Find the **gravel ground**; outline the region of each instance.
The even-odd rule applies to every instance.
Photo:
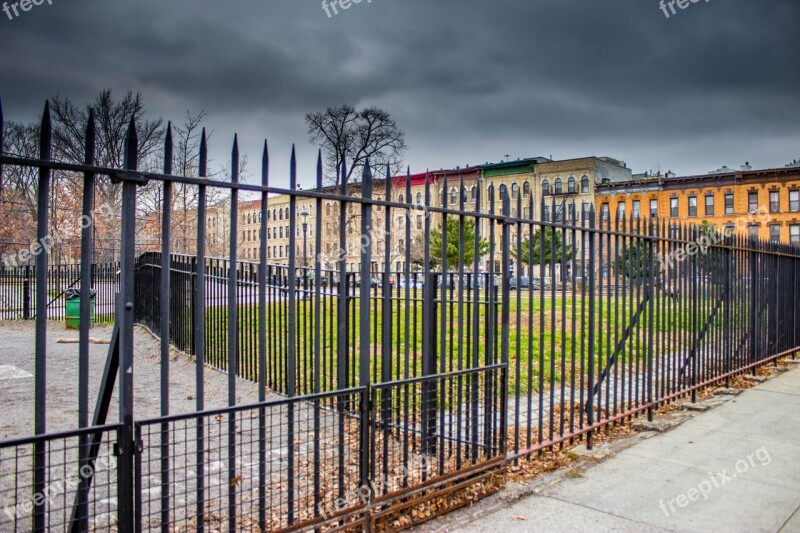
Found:
[[[35,330],[33,321],[0,322],[0,440],[31,436],[34,432],[34,381],[35,363],[34,348]],[[69,431],[77,427],[78,381],[78,344],[58,344],[59,339],[78,339],[77,330],[66,330],[61,322],[49,322],[47,333],[47,432]],[[160,416],[160,341],[143,328],[137,326],[135,330],[134,365],[134,411],[136,420]],[[184,354],[175,351],[171,354],[170,369],[170,414],[178,414],[195,412],[195,363]],[[227,374],[210,368],[205,368],[205,403],[207,410],[227,406]],[[105,344],[90,344],[90,410],[94,409],[109,346]],[[255,383],[237,379],[237,406],[258,401],[258,389]],[[113,326],[94,327],[89,333],[92,338],[109,340],[112,334]],[[118,397],[115,391],[107,421],[113,423],[118,420]],[[7,366],[24,371],[28,376],[20,377]],[[281,399],[279,395],[270,395],[268,399]]]

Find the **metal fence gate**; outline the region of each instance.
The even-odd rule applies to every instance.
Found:
[[[48,432],[48,315],[35,315],[34,436],[0,442],[0,529],[150,531],[364,529],[387,527],[396,513],[433,496],[461,490],[506,464],[558,443],[585,438],[612,422],[651,411],[658,405],[796,353],[800,344],[800,259],[797,250],[665,220],[605,220],[589,208],[578,217],[568,195],[547,197],[553,217],[536,220],[519,215],[534,212],[533,196],[487,182],[477,183],[475,196],[436,194],[465,184],[433,183],[429,176],[414,202],[410,177],[377,179],[367,163],[355,194],[351,186],[324,187],[320,158],[315,190],[298,190],[294,152],[290,161],[288,190],[270,186],[266,148],[259,185],[239,183],[238,143],[233,142],[230,183],[207,179],[205,134],[199,153],[199,177],[172,175],[172,136],[166,134],[163,172],[138,171],[136,127],[132,122],[127,135],[124,170],[94,166],[94,120],[88,118],[85,162],[52,161],[50,113],[45,106],[38,159],[1,153],[0,164],[38,169],[38,240],[47,238],[51,179],[58,172],[84,178],[83,215],[91,219],[94,189],[100,179],[121,184],[120,263],[113,332],[94,410],[90,410],[89,312],[90,268],[80,269],[81,325],[79,332],[76,431]],[[145,187],[158,187],[167,206],[177,185],[197,190],[196,255],[171,255],[172,211],[158,212],[161,250],[137,255],[137,197]],[[160,414],[151,418],[135,415],[138,323],[159,335],[159,375],[144,392],[159,397]],[[366,236],[354,269],[343,256],[330,265],[299,251],[299,202],[311,202],[316,213],[313,250],[322,251],[324,238],[345,250],[352,234]],[[241,261],[239,195],[243,190],[259,195],[259,261]],[[208,190],[223,190],[228,198],[226,260],[208,257]],[[288,239],[285,265],[269,261],[271,193],[289,199],[280,211]],[[189,412],[174,412],[171,371],[188,360],[195,376]],[[48,306],[47,252],[35,255],[35,309]],[[226,407],[207,406],[207,376],[220,370],[226,372]],[[257,383],[257,402],[239,402],[240,379]],[[82,229],[82,265],[92,264],[91,227]],[[386,243],[403,242],[399,263]],[[192,356],[173,363],[171,348]],[[114,397],[118,421],[108,421]],[[412,240],[412,219],[421,238]]]

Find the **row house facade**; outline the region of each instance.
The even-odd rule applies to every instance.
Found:
[[[631,173],[624,163],[610,158],[590,157],[558,161],[538,157],[437,171],[392,178],[391,196],[387,199],[385,179],[374,179],[373,198],[408,205],[407,210],[374,205],[372,231],[370,237],[373,269],[384,263],[387,246],[391,265],[396,272],[404,272],[409,254],[414,268],[419,264],[421,249],[418,242],[419,236],[424,234],[426,217],[430,216],[431,228],[441,225],[441,214],[424,209],[427,205],[471,212],[502,214],[502,198],[505,193],[510,197],[510,216],[524,220],[578,221],[593,202],[597,185],[603,181],[624,181],[630,179]],[[345,213],[340,213],[340,201],[322,200],[318,213],[317,199],[297,197],[294,222],[292,226],[288,195],[271,196],[267,203],[267,263],[287,266],[290,253],[290,233],[294,230],[296,266],[312,267],[318,254],[323,269],[336,269],[338,259],[343,257],[349,271],[358,271],[365,238],[361,234],[361,211],[359,202],[345,202]],[[239,202],[238,254],[241,261],[258,261],[260,256],[261,230],[261,202],[257,200]],[[208,209],[209,254],[226,256],[229,228],[222,227],[229,207],[222,204]],[[495,242],[499,243],[501,227],[481,218],[477,229],[483,239],[490,241],[491,232],[495,232]],[[493,264],[489,257],[480,258],[480,271],[500,270],[499,247]],[[520,236],[514,228],[512,239],[528,239],[530,227],[523,224]],[[354,182],[347,190],[350,197],[360,196],[360,185]],[[385,233],[387,211],[391,211],[390,231]],[[426,179],[430,184],[430,202],[426,202]],[[321,248],[316,250],[317,232],[321,232]],[[406,232],[410,235],[411,248],[407,255]]]
[[[682,177],[662,176],[637,176],[627,183],[605,183],[598,186],[596,198],[600,221],[640,220],[645,217],[673,219],[700,225],[705,222],[719,229],[729,228],[739,233],[776,243],[800,245],[800,165],[773,169],[753,170],[747,165],[738,171],[727,169],[706,174]]]

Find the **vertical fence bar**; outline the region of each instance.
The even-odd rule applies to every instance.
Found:
[[[229,256],[227,284],[228,308],[227,324],[228,328],[227,349],[228,395],[228,404],[231,408],[236,405],[236,379],[238,371],[238,291],[237,276],[238,270],[237,261],[238,239],[238,188],[231,188],[231,219]],[[235,533],[237,522],[236,494],[237,484],[233,481],[236,477],[236,413],[230,412],[228,418],[228,479],[232,481],[228,483],[229,532]],[[231,159],[231,184],[237,184],[239,179],[239,161],[238,136],[235,135],[233,145]]]
[[[160,392],[161,416],[169,416],[169,355],[170,337],[169,332],[171,316],[170,311],[171,277],[171,256],[170,252],[171,232],[172,183],[165,180],[163,184],[160,284],[159,288],[160,294],[159,302],[160,306]],[[168,533],[170,528],[170,494],[171,488],[170,473],[169,423],[163,423],[161,427],[161,528],[163,533]],[[173,141],[171,123],[168,124],[165,140],[164,155],[164,173],[168,175],[172,174],[173,154]]]
[[[436,374],[436,328],[435,293],[436,289],[435,278],[431,271],[431,246],[430,242],[431,228],[431,217],[426,215],[424,223],[424,251],[423,324],[423,343],[422,364],[424,377]],[[435,403],[436,399],[435,384],[430,380],[426,380],[422,386],[422,411],[421,409],[423,438],[422,448],[425,453],[429,454],[434,453],[435,444],[436,421],[434,416],[436,409]],[[424,203],[426,207],[431,205],[430,182],[430,173],[426,172],[425,182]]]
[[[287,324],[287,394],[291,399],[296,393],[297,376],[296,357],[296,298],[297,294],[296,279],[296,218],[297,214],[296,197],[292,194],[289,200],[289,244],[288,267],[288,288],[287,303],[288,307]],[[291,526],[294,522],[294,487],[295,483],[294,454],[294,403],[287,405],[288,413],[287,427],[288,431],[288,477],[287,481],[288,485],[288,522]],[[297,190],[296,153],[293,145],[290,163],[290,189],[293,193]]]
[[[258,279],[258,394],[260,404],[266,401],[266,381],[267,365],[266,361],[267,329],[267,297],[266,290],[268,265],[267,261],[269,236],[268,219],[268,194],[266,190],[262,190],[260,212],[260,245]],[[261,531],[267,531],[266,518],[266,412],[262,407],[259,411],[259,442],[258,446],[259,468],[258,491],[258,521]],[[265,140],[262,154],[261,183],[264,188],[269,187],[269,154],[267,141]]]
[[[587,360],[588,378],[589,389],[587,393],[586,404],[585,410],[587,419],[587,425],[591,427],[594,423],[594,413],[593,409],[594,397],[593,391],[594,381],[595,339],[595,301],[596,283],[595,260],[597,231],[595,229],[595,210],[594,205],[591,205],[589,215],[589,275],[589,289],[588,348]],[[592,430],[587,431],[587,448],[592,449]]]
[[[47,299],[47,276],[49,253],[45,247],[36,257],[36,314],[35,329],[36,333],[35,344],[35,434],[40,435],[46,433],[46,395],[47,377],[46,370],[47,360],[46,341],[47,315],[46,311]],[[49,226],[48,209],[50,190],[50,170],[40,166],[38,180],[37,207],[37,241],[40,245],[48,235]],[[35,446],[33,495],[42,493],[45,488],[46,478],[46,468],[45,443],[39,440]],[[39,155],[41,160],[49,160],[51,155],[52,129],[49,106],[49,102],[46,102],[41,123],[39,143]],[[33,516],[33,531],[40,532],[45,530],[45,506],[35,506]]]
[[[202,184],[198,188],[198,205],[197,256],[194,270],[195,282],[194,304],[191,311],[194,325],[195,353],[195,408],[198,413],[205,409],[204,369],[206,361],[206,333],[205,320],[206,298],[206,230],[207,196],[206,185]],[[197,417],[196,435],[197,499],[196,503],[197,529],[201,533],[205,530],[205,418]],[[202,178],[207,176],[207,166],[208,156],[206,131],[203,127],[199,149],[198,174]],[[219,286],[214,276],[214,286]]]
[[[313,338],[314,345],[313,350],[314,362],[313,391],[316,395],[321,392],[322,382],[322,362],[323,318],[321,312],[321,264],[323,221],[323,203],[322,198],[318,197],[315,202],[315,217],[314,274],[313,282],[314,294],[314,314],[313,325],[314,329]],[[319,466],[321,458],[321,419],[320,401],[315,398],[314,405],[314,464]],[[319,517],[321,497],[321,468],[315,468],[314,475],[314,516]],[[319,193],[323,190],[323,163],[321,149],[318,153],[316,173],[316,188]],[[332,284],[328,282],[328,287],[332,289]]]
[[[508,384],[509,374],[507,370],[509,362],[510,342],[510,272],[509,268],[510,262],[510,200],[508,190],[503,188],[502,199],[503,220],[501,231],[502,280],[501,285],[502,294],[501,313],[501,361],[505,368],[501,375],[499,397],[501,404],[497,406],[500,419],[499,423],[500,431],[500,453],[507,454],[507,428]],[[487,401],[491,404],[494,393],[488,383],[496,380],[494,372],[487,373]],[[487,459],[491,453],[491,447],[487,447]],[[521,291],[520,283],[517,283],[517,292]],[[496,427],[493,418],[490,427]],[[517,355],[515,364],[519,365],[519,359]],[[520,267],[517,264],[517,275]]]
[[[80,299],[78,397],[78,428],[89,427],[89,348],[90,298],[92,286],[92,264],[94,215],[92,211],[94,204],[94,173],[84,172],[83,189],[81,231]],[[89,526],[88,511],[89,479],[81,476],[77,500],[77,514],[75,526],[81,531],[87,531]],[[94,110],[90,109],[86,130],[84,163],[89,167],[95,164],[95,144],[96,136]],[[87,464],[88,454],[88,438],[83,434],[79,440],[79,463],[82,467]]]
[[[361,188],[361,251],[359,309],[359,330],[360,334],[359,343],[359,387],[370,387],[370,329],[371,317],[370,307],[372,240],[372,173],[368,158],[363,169]],[[370,448],[369,427],[369,417],[373,415],[368,403],[368,397],[366,393],[362,398],[361,406],[360,443],[360,487],[368,487]]]
[[[119,411],[121,427],[119,431],[118,486],[119,509],[118,513],[119,531],[125,533],[132,532],[137,524],[134,497],[134,456],[135,450],[133,428],[133,399],[134,355],[133,344],[135,273],[136,184],[129,178],[123,182],[122,191],[121,266],[120,297],[117,303],[117,318],[120,323],[119,336],[119,384]],[[126,139],[125,166],[126,170],[137,170],[138,160],[138,140],[135,121],[131,119]]]

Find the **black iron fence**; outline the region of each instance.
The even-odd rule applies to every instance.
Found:
[[[36,292],[36,266],[10,266],[0,265],[0,320],[27,320],[35,318],[37,311],[35,296]],[[90,285],[95,292],[93,318],[94,322],[100,324],[114,323],[114,296],[118,288],[120,264],[118,263],[92,263],[90,271]],[[66,316],[66,290],[80,288],[81,272],[81,264],[48,265],[45,278],[47,296],[46,307],[48,320],[63,320]]]
[[[794,248],[759,242],[711,228],[654,219],[612,222],[597,219],[591,207],[578,220],[572,207],[551,203],[552,221],[519,217],[520,212],[538,213],[533,199],[481,181],[469,206],[462,195],[453,205],[435,190],[464,184],[426,181],[413,196],[411,179],[375,179],[368,164],[357,187],[323,188],[321,160],[314,190],[298,190],[294,153],[289,164],[289,189],[270,186],[265,150],[260,185],[239,183],[239,153],[234,140],[230,183],[206,179],[207,146],[203,135],[197,178],[172,175],[171,136],[166,135],[163,173],[137,171],[136,126],[127,131],[125,169],[100,168],[93,165],[93,119],[87,125],[87,159],[82,165],[50,161],[50,117],[45,109],[38,160],[0,154],[0,163],[39,169],[38,240],[48,236],[49,179],[54,171],[84,175],[84,213],[89,216],[96,181],[108,179],[121,183],[121,254],[112,340],[93,418],[89,410],[88,320],[81,320],[77,426],[87,433],[70,464],[91,464],[113,437],[117,507],[113,514],[117,530],[212,530],[370,527],[400,509],[467,483],[508,462],[562,442],[591,436],[604,425],[642,413],[650,415],[657,406],[785,356],[794,356],[800,346],[800,256]],[[172,212],[159,213],[161,252],[136,255],[137,196],[143,185],[160,188],[164,205],[170,205],[174,183],[197,189],[196,257],[170,256]],[[141,422],[135,415],[136,322],[145,324],[160,336],[159,377],[148,382],[148,395],[157,390],[162,417]],[[298,200],[314,204],[314,250],[323,250],[323,229],[330,221],[339,237],[324,237],[342,251],[359,239],[358,266],[341,254],[334,262],[298,257]],[[34,441],[48,440],[47,315],[36,314]],[[171,345],[193,355],[194,412],[172,416]],[[226,225],[228,260],[207,258],[209,187],[227,191],[231,203]],[[240,261],[239,193],[248,190],[260,195],[259,261]],[[286,265],[270,264],[270,194],[283,194],[281,224],[287,226]],[[28,464],[0,462],[18,475],[32,471],[31,497],[44,490],[55,459],[40,447]],[[206,403],[208,366],[227,372],[227,408],[209,411]],[[36,256],[34,299],[37,310],[48,306],[48,255]],[[105,424],[113,391],[117,390],[119,422],[113,436],[88,429]],[[258,403],[242,406],[237,398],[239,376],[258,383]],[[80,270],[81,318],[89,317],[90,269]],[[43,532],[54,511],[35,505],[32,529]],[[91,227],[82,230],[83,264],[91,264]],[[75,531],[89,528],[85,521],[59,521]],[[0,454],[19,447],[14,443],[0,442]],[[270,390],[282,393],[284,400],[267,399]],[[397,217],[416,223],[394,226]],[[87,510],[85,497],[74,508]]]

